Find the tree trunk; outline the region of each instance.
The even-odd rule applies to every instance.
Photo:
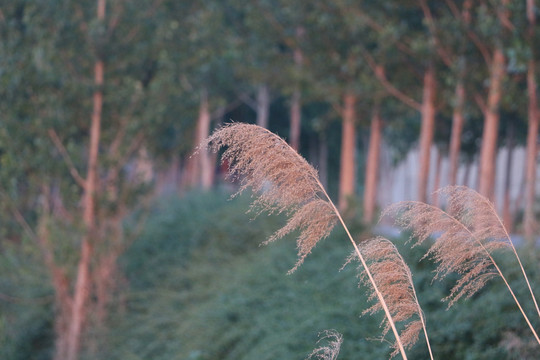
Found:
[[[497,141],[499,118],[499,107],[501,99],[501,88],[505,73],[505,59],[502,49],[496,47],[491,65],[490,84],[487,103],[485,111],[485,116],[480,158],[479,193],[489,199],[493,199],[494,191],[495,169],[495,161],[497,146]]]
[[[199,113],[197,123],[197,145],[201,143],[209,136],[210,128],[210,114],[207,91],[203,90],[201,94]],[[211,189],[212,183],[214,170],[209,152],[207,151],[202,151],[198,153],[198,174],[200,186],[205,190]]]
[[[291,99],[290,120],[290,146],[296,150],[299,150],[300,146],[301,122],[301,91],[298,83],[297,83]],[[299,46],[303,39],[305,31],[304,27],[298,26],[295,33],[296,45],[293,52],[293,58],[296,71],[300,71],[303,65],[303,54]]]
[[[435,191],[440,189],[442,166],[442,158],[443,160],[442,152],[439,150],[437,153],[436,167],[435,174],[434,189]],[[440,203],[439,195],[436,191],[433,196],[432,203],[435,207],[439,207],[439,201]]]
[[[295,89],[292,96],[291,100],[290,121],[290,144],[292,148],[298,151],[300,146],[301,121],[301,94],[299,89]]]
[[[321,133],[319,136],[320,143],[319,152],[319,177],[322,185],[326,188],[328,188],[328,140],[325,133]]]
[[[267,84],[263,84],[258,87],[257,91],[256,108],[256,121],[257,125],[262,126],[260,127],[268,128],[269,121],[270,99],[270,92]]]
[[[463,176],[462,185],[470,187],[472,187],[473,186],[469,185],[470,182],[471,168],[473,164],[473,160],[468,160],[465,167],[465,171]]]
[[[74,291],[72,308],[69,326],[69,330],[65,360],[76,360],[79,354],[82,331],[86,316],[88,296],[91,290],[90,271],[90,263],[93,251],[92,241],[95,235],[95,198],[97,189],[98,173],[98,155],[101,132],[101,122],[103,102],[104,66],[103,60],[97,59],[94,69],[95,75],[94,81],[95,89],[93,96],[93,109],[90,130],[90,141],[87,176],[83,196],[84,200],[83,221],[86,228],[81,245],[81,251],[77,271],[77,276]],[[100,22],[105,20],[106,0],[97,0],[97,18]]]
[[[373,221],[376,203],[377,187],[379,167],[379,162],[381,142],[382,122],[378,105],[374,110],[371,124],[369,144],[367,158],[365,178],[364,203],[364,223],[370,223]]]
[[[459,158],[461,143],[461,139],[464,123],[464,118],[463,111],[465,100],[465,91],[462,79],[460,79],[456,85],[455,94],[455,104],[453,110],[452,127],[451,134],[449,163],[450,161],[450,172],[449,185],[456,185],[457,181],[457,176],[459,165]]]
[[[422,202],[426,202],[429,173],[431,147],[433,142],[435,126],[435,97],[436,87],[434,66],[429,66],[424,75],[423,94],[423,100],[421,110],[421,126],[419,156],[420,154],[420,162],[418,178],[418,200]]]
[[[354,196],[356,178],[355,177],[355,164],[356,136],[355,123],[356,117],[355,108],[356,98],[354,94],[348,93],[344,97],[343,122],[342,129],[341,157],[340,158],[340,175],[339,198],[339,207],[341,211],[346,210],[349,197]]]
[[[514,146],[514,128],[511,124],[507,134],[507,155],[505,180],[504,189],[503,214],[503,221],[508,232],[513,231],[513,214],[511,201],[510,194],[511,184],[512,170],[511,172],[512,165],[512,161]]]
[[[531,50],[534,56],[529,60],[527,78],[528,102],[528,114],[529,124],[527,142],[526,187],[524,219],[524,224],[525,236],[527,240],[533,241],[535,230],[535,225],[534,206],[536,198],[535,187],[536,181],[537,142],[539,126],[539,113],[537,99],[537,87],[535,75],[534,39],[535,15],[534,0],[527,0],[527,15],[529,23],[529,39]]]

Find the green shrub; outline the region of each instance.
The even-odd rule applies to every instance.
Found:
[[[356,271],[351,267],[338,271],[351,249],[343,233],[337,230],[327,239],[320,243],[302,266],[293,275],[285,275],[295,263],[294,241],[292,237],[261,247],[259,243],[275,230],[283,220],[279,217],[262,215],[253,220],[245,211],[249,199],[242,197],[227,201],[227,194],[215,193],[209,195],[191,194],[186,198],[161,202],[154,210],[142,235],[125,255],[124,262],[130,288],[126,296],[125,311],[113,319],[107,341],[98,358],[125,359],[198,359],[202,360],[253,359],[304,359],[314,347],[318,332],[327,329],[335,329],[345,336],[339,359],[355,359],[362,353],[362,358],[386,359],[390,352],[387,343],[372,338],[380,331],[381,316],[359,316],[368,306],[364,288],[357,289]],[[449,311],[441,300],[451,287],[454,279],[431,283],[434,266],[428,259],[418,262],[427,248],[404,246],[405,237],[395,241],[411,268],[421,304],[424,310],[435,357],[444,359],[533,359],[536,348],[528,348],[529,333],[502,282],[495,279],[471,299],[462,301]],[[509,277],[518,294],[528,296],[518,270],[510,270]],[[428,357],[423,339],[408,353],[411,359]],[[534,268],[534,259],[529,258],[525,265],[527,269]],[[532,276],[535,287],[539,284],[537,273]]]

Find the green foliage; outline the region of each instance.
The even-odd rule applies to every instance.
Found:
[[[241,198],[226,202],[224,196],[192,194],[184,201],[161,205],[148,222],[147,230],[133,246],[124,259],[126,271],[131,287],[126,299],[126,312],[114,320],[105,353],[98,356],[107,358],[200,359],[254,359],[297,358],[306,356],[310,352],[320,330],[333,327],[355,339],[348,344],[356,351],[366,351],[374,345],[364,339],[370,336],[368,331],[362,334],[349,330],[347,324],[362,312],[363,296],[357,291],[354,270],[338,271],[349,251],[346,247],[335,246],[326,240],[314,251],[315,259],[310,260],[293,275],[287,277],[286,272],[295,264],[294,238],[290,238],[262,247],[258,245],[278,228],[283,219],[279,217],[262,215],[250,221],[250,215],[245,213],[249,199]],[[378,320],[369,322],[368,328],[372,334],[378,331]],[[381,356],[387,352],[386,345],[374,343]],[[344,296],[338,300],[334,294],[343,292]]]
[[[350,250],[342,232],[338,230],[316,247],[303,265],[292,275],[285,274],[295,263],[294,239],[290,238],[262,247],[257,245],[276,229],[283,218],[262,215],[252,220],[244,212],[250,199],[240,198],[227,202],[225,193],[207,195],[193,194],[182,200],[162,201],[155,208],[144,232],[123,259],[130,287],[126,295],[125,310],[115,316],[103,340],[105,344],[93,358],[151,359],[304,359],[316,345],[318,331],[334,328],[345,336],[339,359],[369,358],[387,358],[390,351],[387,343],[374,340],[382,330],[378,327],[383,317],[359,316],[368,306],[364,288],[358,289],[354,266],[339,270]],[[440,300],[447,295],[453,280],[431,283],[434,265],[426,260],[418,262],[426,249],[417,247],[411,250],[404,237],[395,241],[411,268],[421,304],[425,312],[428,329],[435,357],[447,359],[532,359],[537,352],[535,347],[530,348],[528,331],[503,283],[495,280],[471,299],[459,303],[450,311]],[[518,294],[527,296],[527,291],[511,259],[501,259]],[[427,354],[423,338],[409,353],[410,358],[425,358]],[[534,269],[535,258],[525,258],[527,269]],[[538,274],[531,274],[535,285],[540,283]]]
[[[53,304],[54,296],[47,277],[45,269],[41,261],[35,244],[25,238],[19,243],[4,242],[0,251],[0,312],[0,358],[8,360],[23,360],[27,359],[40,360],[50,359],[52,355],[54,333],[53,329],[54,317]]]
[[[196,359],[203,360],[250,359],[303,359],[314,349],[319,331],[333,328],[345,336],[339,359],[385,359],[390,352],[388,344],[374,339],[382,332],[379,327],[382,317],[359,316],[368,306],[364,288],[357,288],[356,270],[351,266],[339,271],[351,250],[344,233],[338,230],[316,247],[303,265],[293,275],[285,275],[296,261],[293,236],[265,246],[258,245],[283,223],[283,217],[245,214],[250,199],[244,196],[227,201],[229,192],[222,190],[207,194],[193,193],[181,198],[160,198],[153,206],[143,231],[121,261],[128,283],[105,330],[93,336],[100,346],[85,356],[89,359]],[[432,283],[434,265],[426,260],[419,261],[426,249],[405,244],[405,236],[395,241],[411,269],[421,305],[424,311],[434,355],[442,359],[534,359],[538,351],[509,294],[500,280],[494,280],[471,299],[459,302],[449,311],[441,299],[446,296],[455,279]],[[7,360],[51,358],[53,342],[53,295],[34,244],[25,239],[17,244],[4,244],[0,260],[0,357]],[[501,257],[501,264],[518,296],[527,298],[527,289],[512,258]],[[535,288],[540,287],[540,273],[535,270],[539,257],[530,252],[521,256]],[[408,354],[411,359],[426,358],[426,349],[423,338]]]

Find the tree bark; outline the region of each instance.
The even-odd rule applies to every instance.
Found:
[[[439,150],[437,153],[436,167],[435,174],[434,189],[435,191],[440,189],[440,186],[442,174],[442,158],[443,160],[442,152]],[[439,195],[436,191],[433,196],[432,202],[433,206],[438,207],[439,207],[440,199]]]
[[[465,186],[471,187],[471,185],[469,185],[470,182],[471,168],[473,164],[473,160],[468,160],[465,166],[465,169],[463,177],[462,184]]]
[[[459,158],[461,143],[461,136],[463,131],[464,121],[464,116],[463,112],[465,100],[465,90],[463,81],[461,78],[456,85],[455,94],[455,104],[453,110],[452,126],[450,144],[450,154],[449,158],[450,166],[450,171],[449,185],[456,185],[457,181],[457,176],[459,165]]]
[[[209,136],[210,128],[210,115],[208,99],[208,94],[206,90],[202,90],[201,94],[199,112],[197,123],[197,144],[201,143]],[[198,152],[198,171],[199,183],[203,190],[209,190],[213,184],[213,168],[211,158],[209,152],[205,151]]]
[[[298,88],[293,91],[291,100],[290,119],[290,144],[292,148],[298,151],[300,146],[301,120],[301,94]]]
[[[256,100],[256,121],[257,125],[262,126],[260,127],[268,128],[269,121],[270,99],[270,92],[267,84],[262,84],[258,86]]]
[[[86,316],[88,296],[91,290],[90,271],[90,263],[93,251],[93,241],[96,226],[95,219],[95,198],[98,180],[98,155],[101,132],[101,122],[103,102],[104,64],[102,59],[97,59],[94,68],[94,80],[95,90],[93,96],[93,109],[90,130],[90,141],[87,176],[84,189],[83,200],[84,207],[83,214],[83,221],[86,228],[81,245],[81,251],[77,271],[77,276],[74,288],[73,302],[69,326],[69,333],[67,339],[65,360],[76,360],[79,354],[82,331]],[[97,0],[97,18],[100,22],[105,20],[106,0]]]
[[[490,83],[487,102],[482,139],[480,158],[479,193],[489,199],[493,199],[494,191],[495,169],[495,161],[497,146],[497,141],[499,118],[499,107],[501,99],[501,88],[505,73],[505,58],[501,48],[496,48],[494,53],[490,71]]]
[[[371,122],[370,137],[367,158],[365,178],[364,203],[364,214],[363,218],[365,223],[371,223],[373,220],[376,204],[377,186],[379,167],[379,162],[381,142],[382,122],[378,106],[377,105],[373,112],[373,116]]]
[[[535,230],[535,225],[534,206],[536,198],[535,188],[536,182],[537,143],[539,126],[539,113],[537,99],[537,85],[535,75],[534,37],[535,17],[535,11],[534,0],[527,0],[527,16],[529,23],[529,43],[533,54],[528,63],[527,81],[528,99],[528,117],[529,123],[527,139],[527,146],[526,183],[525,187],[526,189],[524,219],[524,224],[525,236],[528,241],[533,241]]]
[[[296,150],[299,150],[300,146],[301,122],[301,93],[299,85],[297,83],[291,99],[290,120],[290,146]],[[300,26],[296,28],[295,40],[296,38],[296,45],[294,49],[293,56],[296,70],[300,71],[303,65],[303,54],[299,46],[304,36],[305,31],[303,27]]]
[[[503,221],[508,232],[513,232],[513,214],[511,200],[510,196],[511,182],[512,172],[511,172],[513,152],[514,150],[514,128],[511,124],[507,134],[507,155],[505,179],[504,190],[503,213]]]
[[[325,133],[319,135],[320,144],[319,151],[319,177],[322,185],[326,188],[328,188],[328,140]]]
[[[356,178],[355,173],[355,163],[356,135],[355,122],[356,114],[355,110],[356,98],[354,94],[348,93],[344,96],[343,120],[340,165],[340,175],[339,198],[339,208],[343,211],[347,209],[348,201],[349,198],[354,195]]]
[[[422,202],[426,202],[429,173],[431,148],[433,141],[435,126],[435,95],[436,91],[435,74],[434,66],[429,66],[424,75],[423,92],[423,99],[421,109],[421,122],[420,145],[419,150],[420,154],[420,162],[418,178],[418,200]]]

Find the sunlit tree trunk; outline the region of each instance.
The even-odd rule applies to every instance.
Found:
[[[373,220],[376,203],[377,189],[380,155],[382,124],[382,122],[378,105],[374,110],[371,122],[370,135],[366,166],[364,198],[364,212],[363,217],[365,223],[371,223]]]
[[[90,128],[90,143],[88,157],[88,168],[83,197],[83,222],[85,226],[85,232],[81,244],[81,249],[74,289],[73,301],[67,341],[66,360],[76,360],[79,354],[82,331],[87,312],[87,303],[91,285],[90,276],[90,263],[93,251],[93,246],[92,242],[95,236],[96,224],[95,214],[96,216],[95,199],[98,182],[98,156],[101,132],[101,122],[103,103],[104,64],[102,59],[97,59],[94,68],[94,80],[95,90],[93,96],[93,109]],[[106,0],[97,0],[97,20],[103,22],[105,18]]]
[[[421,121],[420,146],[419,150],[420,154],[420,162],[418,178],[418,200],[426,203],[429,173],[431,148],[433,141],[435,126],[435,97],[436,93],[435,72],[433,66],[429,66],[424,75],[423,92],[423,99],[421,109]]]
[[[501,88],[505,73],[505,58],[502,49],[496,48],[494,53],[490,71],[490,83],[487,102],[485,110],[485,116],[480,157],[479,193],[491,199],[493,198],[494,192],[495,168],[495,161],[497,146],[497,140],[499,120],[499,109],[501,98]]]
[[[535,69],[534,44],[534,28],[536,23],[535,14],[535,7],[534,0],[527,0],[527,16],[529,24],[529,42],[533,55],[528,64],[527,80],[528,100],[528,119],[529,123],[527,141],[526,187],[524,220],[525,236],[530,242],[534,239],[535,228],[534,205],[536,198],[535,188],[536,182],[537,143],[539,126],[539,113],[537,99],[537,87]]]
[[[356,99],[355,94],[347,93],[344,97],[343,113],[342,136],[341,148],[340,167],[339,206],[340,210],[346,210],[348,203],[348,199],[354,195],[356,178],[355,173],[355,157],[356,131],[355,127],[356,113],[355,109]]]
[[[457,182],[457,176],[459,165],[459,158],[461,143],[461,139],[464,123],[464,116],[463,111],[465,100],[465,91],[463,82],[460,78],[456,86],[455,93],[455,104],[453,110],[452,126],[450,144],[450,152],[449,157],[450,169],[449,174],[450,172],[449,184],[454,186]]]

